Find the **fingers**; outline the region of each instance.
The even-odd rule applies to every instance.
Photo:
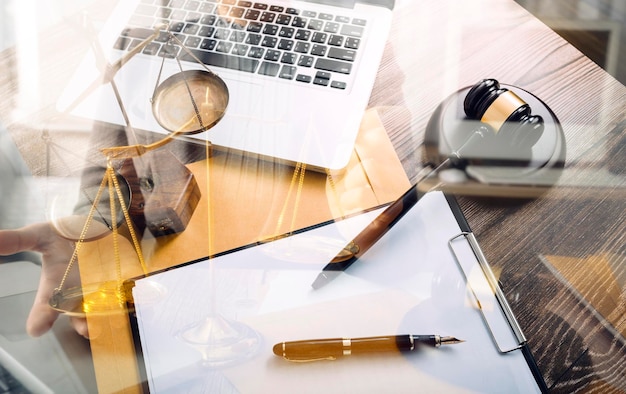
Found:
[[[24,250],[32,250],[42,253],[43,257],[41,274],[35,299],[26,323],[26,329],[29,335],[36,337],[42,335],[50,329],[59,315],[49,304],[49,300],[55,288],[59,287],[65,274],[72,251],[72,245],[66,240],[59,237],[48,223],[40,223],[20,229],[0,232],[0,253],[13,252]],[[10,242],[16,243],[11,247]]]
[[[28,318],[26,328],[29,335],[34,337],[38,337],[44,334],[52,328],[52,326],[60,314],[60,313],[54,310],[48,305],[43,305],[37,302],[33,307]],[[80,335],[89,340],[87,321],[85,318],[72,317],[70,321],[75,331]]]
[[[0,255],[9,255],[25,251],[36,251],[41,252],[42,245],[40,244],[41,234],[47,234],[49,230],[49,224],[45,223],[40,223],[14,230],[0,230]]]
[[[55,288],[59,285],[58,280],[58,275],[54,275],[50,276],[49,270],[44,270],[40,279],[40,283],[35,300],[27,320],[26,329],[28,334],[34,337],[40,336],[49,331],[56,320],[61,313],[52,308],[49,303],[50,298]],[[72,317],[71,320],[72,325],[79,335],[88,338],[88,333],[86,319]]]
[[[71,319],[71,323],[76,332],[80,335],[87,339],[89,339],[89,335],[88,331],[87,320],[84,318],[72,317]]]
[[[58,317],[59,313],[53,309],[48,305],[47,298],[45,300],[41,299],[40,291],[38,291],[37,297],[28,317],[26,327],[27,332],[30,336],[37,337],[41,336],[49,330]]]
[[[61,285],[63,278],[66,286],[75,286],[79,284],[78,271],[66,273],[73,249],[73,245],[57,234],[50,223],[40,223],[14,230],[0,230],[0,255],[9,255],[24,251],[34,251],[42,253],[43,257],[42,271],[36,297],[26,323],[26,329],[28,334],[34,337],[41,336],[50,329],[60,314],[49,305],[49,300],[53,293],[54,289]],[[84,337],[88,337],[86,319],[72,319],[72,324],[77,332]]]
[[[42,270],[36,296],[27,321],[26,328],[29,335],[36,337],[42,335],[50,329],[60,313],[50,306],[49,301],[55,288],[59,285],[62,275],[63,267],[50,260],[44,258]]]

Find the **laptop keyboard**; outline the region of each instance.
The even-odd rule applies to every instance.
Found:
[[[164,31],[142,50],[143,54],[171,58],[177,57],[183,61],[195,62],[200,61],[209,67],[219,67],[275,77],[300,83],[324,86],[342,90],[347,89],[367,23],[365,19],[273,5],[267,3],[237,0],[142,0],[130,22],[115,44],[115,49],[130,50],[154,32],[150,27],[167,22],[169,33]],[[171,32],[178,40],[171,40]],[[182,49],[180,43],[184,44],[187,50]]]
[[[30,393],[30,391],[25,388],[7,369],[0,364],[0,394],[13,394]]]

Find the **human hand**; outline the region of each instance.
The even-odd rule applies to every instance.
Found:
[[[74,245],[66,239],[58,235],[51,223],[45,222],[31,225],[15,230],[0,230],[0,255],[9,255],[25,251],[34,251],[42,254],[42,271],[36,297],[27,320],[26,329],[29,335],[37,337],[42,335],[50,329],[60,313],[49,306],[49,301],[54,289],[58,287],[65,273],[74,249]],[[71,321],[74,328],[81,336],[88,337],[86,319],[73,317]],[[69,276],[66,280],[66,286],[76,286],[79,282],[78,269],[70,270]]]

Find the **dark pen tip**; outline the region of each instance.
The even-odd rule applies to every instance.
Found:
[[[314,290],[315,290],[319,289],[327,284],[337,277],[340,273],[339,271],[324,271],[326,272],[321,272],[316,278],[311,285]]]

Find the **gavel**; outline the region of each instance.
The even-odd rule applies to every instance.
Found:
[[[530,149],[540,138],[544,130],[544,119],[539,115],[532,115],[530,106],[511,90],[501,87],[498,81],[494,79],[483,79],[472,87],[467,94],[463,104],[465,114],[471,119],[478,120],[482,123],[487,125],[497,146],[522,150]]]

